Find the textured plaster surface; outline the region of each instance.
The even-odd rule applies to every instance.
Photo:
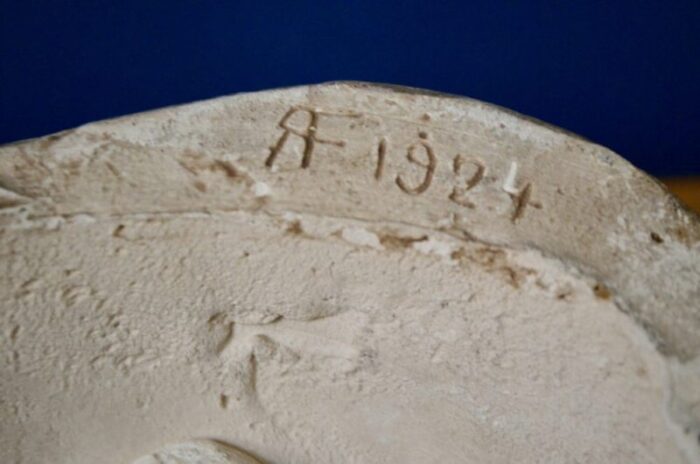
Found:
[[[230,448],[230,444],[267,463],[474,462],[695,462],[700,430],[700,222],[654,181],[607,149],[507,111],[475,101],[419,91],[354,83],[337,83],[233,96],[95,123],[47,137],[0,147],[0,394],[0,458],[5,463],[256,462]]]

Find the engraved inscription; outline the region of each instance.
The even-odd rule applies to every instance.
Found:
[[[301,164],[301,168],[309,168],[311,161],[313,152],[316,144],[329,144],[341,147],[345,145],[344,141],[325,139],[320,138],[317,133],[318,129],[318,122],[321,112],[313,109],[299,108],[291,108],[282,118],[278,124],[284,131],[275,144],[270,148],[270,152],[264,164],[269,168],[272,167],[277,157],[284,147],[291,135],[297,136],[303,140],[304,146],[303,154]],[[300,118],[303,122],[301,126],[297,126],[294,121],[299,122]],[[301,115],[306,115],[306,117],[298,117]]]
[[[385,162],[387,146],[387,142],[386,138],[382,138],[379,142],[377,149],[377,163],[374,176],[379,181],[382,177]]]
[[[453,160],[453,171],[456,176],[460,176],[462,172],[466,170],[465,165],[473,166],[473,174],[465,180],[464,186],[455,186],[449,196],[449,199],[455,203],[469,208],[473,208],[476,206],[473,202],[466,198],[466,193],[482,181],[486,171],[486,167],[480,162],[473,160],[466,161],[459,153]]]
[[[317,109],[293,107],[281,118],[278,125],[284,131],[273,145],[265,162],[265,167],[272,168],[278,156],[284,148],[290,137],[299,137],[303,142],[303,154],[300,168],[305,169],[310,166],[316,144],[328,144],[345,148],[346,142],[342,140],[335,140],[319,137],[318,126],[319,117],[323,115],[331,117],[369,118],[365,115],[349,112],[330,112]],[[421,195],[430,189],[438,167],[438,157],[430,141],[428,133],[422,130],[418,134],[418,140],[407,146],[398,146],[398,150],[404,150],[405,158],[419,173],[419,177],[409,172],[400,172],[395,175],[394,182],[400,191],[413,196]],[[460,206],[471,209],[477,209],[479,205],[480,189],[473,190],[479,185],[484,184],[492,185],[499,178],[491,175],[487,178],[488,166],[483,160],[456,154],[452,159],[452,173],[455,183],[447,196],[448,200]],[[518,162],[512,162],[500,189],[507,194],[511,204],[509,218],[512,223],[516,223],[523,217],[528,206],[540,209],[543,205],[532,200],[533,186],[531,182],[518,181]],[[390,147],[387,137],[382,136],[375,140],[374,147],[369,154],[372,158],[376,155],[373,176],[378,183],[384,179],[391,154],[394,148]],[[355,122],[348,127],[355,128]]]
[[[417,195],[426,191],[430,186],[436,168],[437,160],[435,155],[430,145],[424,139],[422,141],[409,146],[406,157],[410,162],[419,166],[425,168],[425,174],[421,183],[414,187],[409,187],[407,182],[398,174],[395,180],[397,184],[404,192],[413,195]],[[417,158],[416,152],[423,152],[425,156],[425,161]],[[427,138],[426,133],[421,133],[421,139]]]
[[[511,216],[511,221],[515,223],[515,222],[522,217],[526,207],[530,200],[531,194],[532,185],[528,183],[518,194],[510,194],[511,198],[513,202],[514,206],[513,212]]]
[[[513,212],[510,219],[514,223],[523,216],[526,207],[530,201],[532,187],[530,183],[528,183],[521,189],[516,188],[516,179],[518,171],[518,162],[512,162],[502,188],[510,197],[513,203]],[[535,203],[532,205],[538,207]]]

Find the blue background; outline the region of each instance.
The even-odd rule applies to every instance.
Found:
[[[400,2],[375,0],[258,2],[188,1],[0,1],[0,143],[46,134],[93,120],[237,92],[333,80],[364,80],[408,85],[464,95],[498,104],[566,128],[613,149],[641,167],[657,175],[700,174],[700,0],[573,2],[535,1],[464,1]]]

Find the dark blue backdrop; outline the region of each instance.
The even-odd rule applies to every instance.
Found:
[[[426,2],[366,0],[325,1],[94,1],[72,2],[64,1],[0,0],[0,143],[37,136],[97,119],[231,93],[330,80],[349,79],[397,83],[470,96],[508,107],[569,129],[614,149],[639,166],[658,175],[700,173],[700,0],[569,2],[539,1],[438,1]]]

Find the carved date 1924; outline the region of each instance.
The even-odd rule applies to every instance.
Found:
[[[344,148],[346,141],[321,138],[318,134],[318,122],[321,115],[330,115],[357,118],[362,116],[354,113],[337,113],[327,112],[316,109],[292,107],[282,118],[278,124],[284,132],[270,148],[269,154],[265,161],[265,166],[271,168],[291,136],[299,137],[303,143],[303,152],[300,168],[305,169],[310,166],[316,144],[328,144]],[[399,189],[409,195],[419,195],[427,191],[430,187],[437,169],[438,159],[429,141],[427,132],[419,131],[418,140],[406,147],[405,157],[408,162],[424,170],[422,177],[418,183],[413,183],[399,173],[394,180]],[[452,161],[452,170],[457,182],[447,199],[461,206],[472,209],[476,207],[475,200],[469,198],[470,192],[485,179],[487,168],[482,161],[457,154]],[[528,204],[540,209],[539,203],[531,202],[532,184],[527,182],[522,188],[515,188],[515,178],[517,171],[517,164],[513,163],[502,188],[508,195],[512,203],[510,220],[515,223],[521,218]],[[381,137],[376,146],[376,164],[373,177],[378,181],[384,178],[389,143],[386,137]]]

